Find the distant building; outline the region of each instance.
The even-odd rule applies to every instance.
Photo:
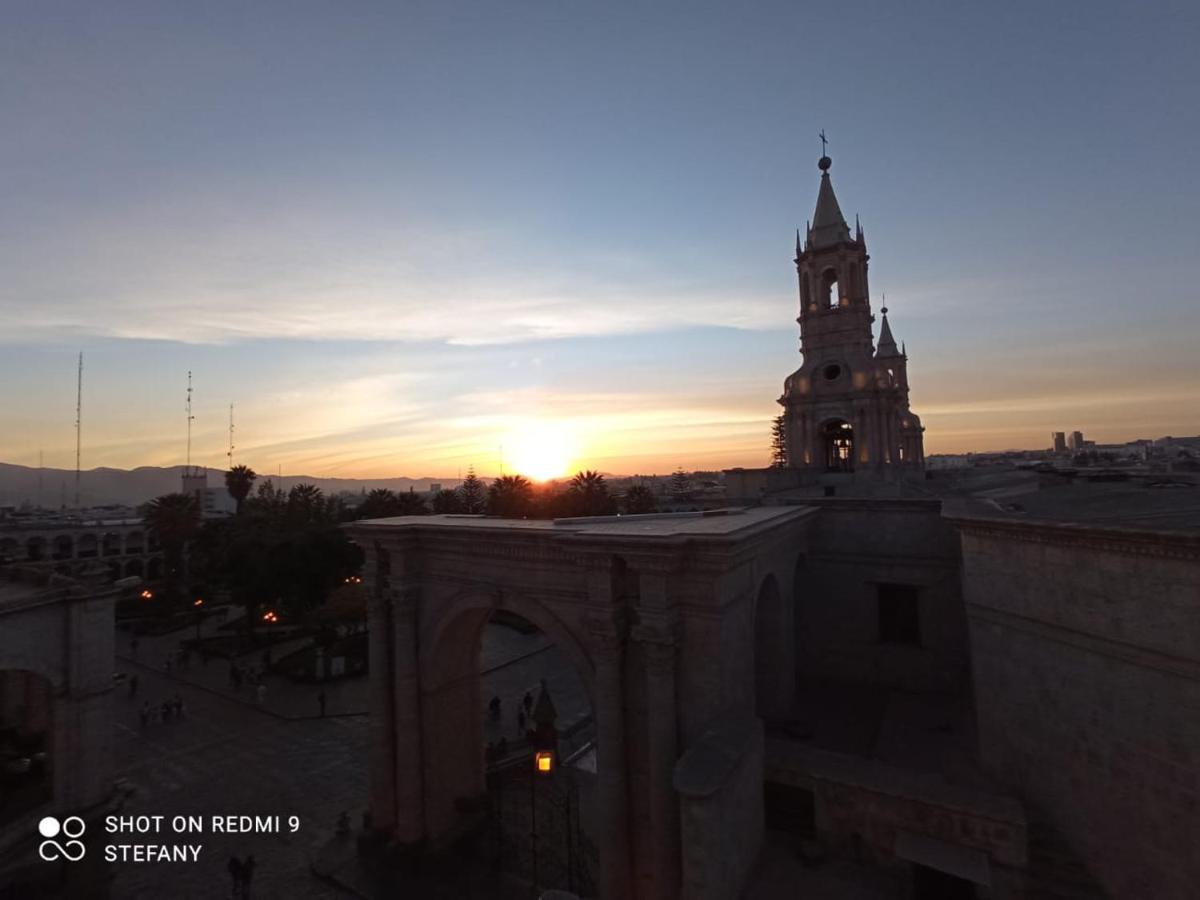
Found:
[[[1067,450],[1067,446],[1064,432],[1052,432],[1052,452],[1057,453],[1065,453]]]
[[[431,483],[429,488],[430,494],[439,494],[442,490],[442,483]]]
[[[1068,440],[1068,448],[1073,451],[1078,451],[1084,449],[1085,444],[1082,432],[1078,431],[1072,431]]]
[[[201,467],[189,467],[184,469],[181,481],[181,492],[195,498],[202,517],[206,519],[228,516],[236,513],[236,502],[224,486],[213,488],[208,487],[207,469]]]

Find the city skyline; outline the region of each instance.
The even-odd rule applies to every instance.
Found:
[[[814,209],[820,129],[829,134],[833,181],[846,216],[861,215],[871,254],[872,307],[890,306],[893,333],[907,344],[914,404],[923,416],[927,454],[1043,447],[1050,432],[1080,430],[1099,443],[1200,432],[1194,279],[1200,193],[1182,152],[1200,132],[1195,106],[1174,101],[1196,78],[1194,14],[1170,9],[1091,8],[1086,24],[1037,6],[910,15],[884,7],[809,14],[782,6],[747,12],[496,9],[281,13],[282,7],[208,13],[132,5],[97,16],[18,12],[1,40],[0,111],[24,125],[0,150],[1,378],[19,387],[0,400],[0,460],[74,468],[75,354],[84,351],[83,468],[182,464],[187,370],[195,375],[193,462],[224,467],[229,403],[237,407],[235,463],[328,477],[451,476],[473,464],[482,475],[523,468],[516,457],[556,443],[566,465],[626,474],[765,465],[782,379],[799,365],[792,239]]]

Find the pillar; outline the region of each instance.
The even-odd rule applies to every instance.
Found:
[[[631,896],[628,791],[626,752],[623,667],[624,663],[624,643],[619,634],[614,632],[593,634],[597,739],[597,767],[599,819],[597,836],[600,868],[600,897],[604,900],[622,900]]]
[[[392,660],[392,692],[393,778],[395,802],[394,835],[402,843],[415,843],[425,836],[423,783],[421,706],[418,655],[419,587],[410,583],[393,593],[391,622]]]
[[[369,771],[370,807],[373,828],[391,833],[396,823],[395,760],[395,739],[394,668],[390,639],[392,632],[391,613],[392,599],[387,550],[377,544],[373,547],[364,548],[366,557],[365,573],[368,597],[369,683]]]

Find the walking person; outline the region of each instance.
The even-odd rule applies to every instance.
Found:
[[[134,634],[131,640],[131,649],[133,658],[136,659],[138,651],[139,644],[139,640],[138,635]]]
[[[242,892],[243,874],[244,871],[242,862],[238,858],[231,856],[227,864],[227,870],[229,871],[232,881],[232,890],[231,897],[235,900],[244,896]]]
[[[144,702],[139,714],[141,726],[144,730],[150,722],[151,716],[151,708],[148,700]]]
[[[242,874],[243,900],[250,900],[251,894],[251,882],[256,864],[255,860],[253,855],[249,855],[242,864]]]
[[[320,713],[320,717],[325,717],[326,711],[327,698],[323,688],[318,695],[318,701]]]

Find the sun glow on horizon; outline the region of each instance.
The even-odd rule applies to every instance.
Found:
[[[540,421],[532,421],[510,431],[504,442],[505,470],[539,481],[546,481],[567,475],[576,461],[576,443],[571,430],[566,424]]]

